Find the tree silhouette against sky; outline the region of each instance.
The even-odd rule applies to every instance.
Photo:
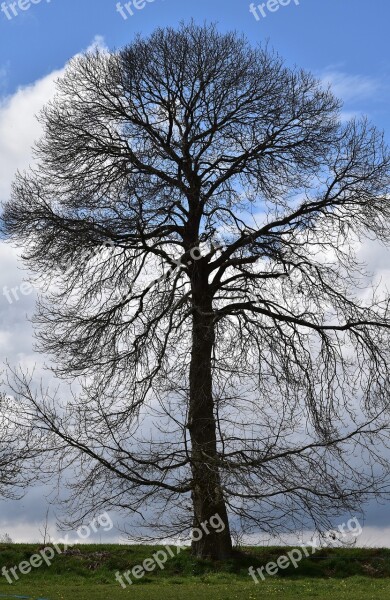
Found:
[[[16,178],[11,199],[4,207],[4,232],[24,249],[24,263],[47,285],[39,301],[35,318],[39,349],[53,357],[55,375],[80,382],[81,390],[61,400],[47,393],[33,392],[28,376],[18,373],[14,382],[18,426],[44,432],[51,470],[62,469],[71,489],[66,501],[75,523],[103,507],[119,509],[165,535],[184,534],[218,513],[225,525],[224,532],[213,531],[192,545],[195,555],[223,559],[231,554],[231,528],[274,534],[311,526],[322,529],[344,510],[355,510],[366,498],[386,491],[388,471],[390,323],[388,296],[376,286],[356,257],[360,242],[367,238],[389,242],[389,154],[381,134],[365,120],[342,121],[339,101],[308,72],[286,67],[281,59],[266,47],[254,48],[238,33],[219,34],[215,26],[189,23],[175,29],[159,29],[146,39],[139,37],[119,52],[94,51],[73,59],[41,117],[44,133],[36,148],[37,166]]]

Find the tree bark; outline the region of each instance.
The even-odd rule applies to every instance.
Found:
[[[212,352],[215,338],[212,311],[212,299],[208,289],[207,281],[199,282],[193,286],[193,297],[194,307],[193,316],[192,349],[190,371],[189,429],[192,447],[192,465],[193,485],[192,496],[194,512],[194,529],[202,530],[203,534],[201,539],[193,541],[192,546],[193,554],[199,557],[221,560],[231,557],[232,545],[227,511],[222,489],[218,465],[216,423],[212,390]],[[208,524],[214,515],[218,515],[225,528],[218,532],[209,525],[204,532],[201,523]]]

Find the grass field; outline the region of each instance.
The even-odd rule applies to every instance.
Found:
[[[63,555],[56,555],[51,566],[42,566],[25,575],[20,575],[19,580],[11,585],[0,575],[0,598],[13,597],[27,597],[33,600],[117,600],[131,598],[138,600],[242,600],[255,600],[268,597],[277,600],[304,598],[342,600],[390,600],[390,550],[378,549],[325,549],[301,561],[297,569],[289,568],[255,585],[248,574],[248,567],[252,564],[255,568],[262,566],[286,553],[290,549],[277,547],[246,549],[233,560],[223,563],[195,560],[187,549],[165,563],[164,568],[154,570],[123,590],[115,580],[115,573],[131,569],[153,555],[162,547],[105,545],[87,545],[71,548]],[[10,568],[28,560],[43,547],[35,545],[13,545],[0,545],[0,567]]]
[[[273,579],[256,586],[250,583],[240,582],[233,583],[225,582],[202,583],[197,580],[182,584],[165,582],[160,584],[139,585],[122,590],[118,585],[93,585],[87,584],[78,586],[49,583],[40,585],[26,583],[11,592],[18,595],[27,594],[31,599],[46,598],[52,600],[123,600],[133,598],[137,600],[259,600],[267,597],[276,600],[295,600],[300,599],[333,600],[390,600],[390,580],[378,580],[359,577],[354,577],[345,580],[321,579],[278,580]],[[0,586],[0,593],[10,594],[10,589]]]

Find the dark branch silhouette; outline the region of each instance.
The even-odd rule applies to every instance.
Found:
[[[196,555],[223,558],[231,554],[230,517],[246,531],[283,532],[312,524],[321,529],[345,509],[356,510],[368,497],[387,492],[388,479],[390,327],[389,300],[374,284],[355,255],[358,242],[368,238],[390,242],[389,155],[381,134],[365,120],[340,121],[340,102],[306,71],[289,69],[268,48],[254,48],[236,33],[220,34],[215,27],[187,25],[177,30],[159,29],[147,39],[138,38],[120,52],[92,52],[74,59],[58,85],[57,95],[40,116],[45,132],[36,148],[37,166],[15,180],[12,199],[4,207],[5,234],[24,249],[25,264],[47,285],[35,317],[39,348],[53,357],[55,375],[80,381],[81,390],[62,399],[32,391],[29,377],[15,372],[13,387],[19,411],[14,418],[23,430],[32,426],[44,435],[49,458],[69,477],[70,495],[67,500],[74,522],[104,506],[136,514],[154,530],[158,525],[163,534],[182,533],[219,513],[226,528],[192,544]]]

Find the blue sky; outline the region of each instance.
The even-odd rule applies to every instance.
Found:
[[[0,13],[0,201],[6,199],[16,169],[26,167],[31,160],[30,145],[39,133],[34,116],[52,94],[55,75],[60,73],[70,58],[88,47],[97,39],[111,48],[118,48],[131,41],[136,33],[147,34],[158,26],[177,25],[179,21],[193,18],[198,22],[217,21],[221,30],[236,29],[243,32],[253,43],[266,41],[283,56],[288,64],[304,67],[332,84],[336,94],[345,101],[344,111],[346,116],[364,113],[390,138],[390,80],[389,45],[390,0],[295,0],[273,12],[268,9],[264,18],[257,8],[258,20],[249,12],[249,0],[151,0],[140,10],[134,9],[134,15],[124,19],[116,9],[117,0],[37,0],[29,6],[29,0],[18,0],[14,6],[17,16],[13,15],[10,0],[6,0]],[[34,309],[34,295],[21,295],[18,301],[10,306],[0,293],[0,363],[4,358],[30,366],[40,360],[34,353],[31,328],[25,317]],[[43,518],[46,508],[42,503],[40,491],[35,490],[22,503],[0,503],[0,532],[7,530],[17,540],[36,538],[36,522]],[[367,512],[367,539],[373,543],[390,545],[390,520],[388,505],[380,507],[372,505]],[[17,286],[22,279],[14,251],[0,241],[0,288]],[[370,246],[365,255],[370,267],[390,282],[390,261],[383,251]],[[255,0],[254,5],[263,4],[261,0]]]
[[[19,86],[31,83],[54,70],[61,68],[70,57],[88,46],[96,35],[102,35],[110,48],[119,47],[130,41],[136,32],[148,33],[157,26],[174,25],[183,19],[216,20],[222,30],[234,28],[245,32],[252,42],[268,40],[290,64],[296,64],[322,75],[326,71],[351,76],[347,81],[349,110],[368,112],[376,124],[389,130],[390,124],[387,108],[390,98],[390,81],[388,24],[390,20],[390,3],[386,0],[367,1],[361,0],[299,0],[299,6],[292,0],[290,5],[268,14],[257,21],[249,11],[249,0],[155,0],[124,20],[116,9],[116,0],[43,0],[22,12],[16,5],[17,15],[8,20],[4,12],[0,12],[0,68],[3,94],[13,93]],[[358,94],[355,99],[350,97],[355,90]],[[255,5],[263,3],[256,0]]]

